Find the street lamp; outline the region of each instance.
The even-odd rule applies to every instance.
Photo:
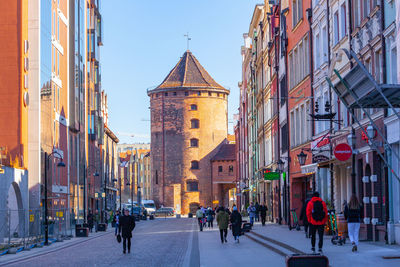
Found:
[[[297,155],[300,166],[304,166],[306,161],[307,155],[307,153],[306,155],[302,149],[301,152]]]
[[[283,159],[279,159],[277,163],[278,169],[278,171],[282,173],[284,169],[284,165],[285,163],[281,160]]]
[[[348,135],[347,138],[347,139],[349,146],[353,148],[353,147],[356,143],[356,136],[352,133]]]
[[[64,167],[66,166],[64,162],[63,161],[62,156],[59,152],[55,151],[54,151],[48,155],[46,151],[44,155],[45,159],[45,171],[44,169],[45,176],[44,180],[45,186],[45,229],[45,245],[48,245],[48,181],[47,176],[48,162],[50,158],[51,155],[56,154],[59,156],[60,160],[60,161],[57,165],[57,167]]]
[[[374,139],[375,135],[375,132],[373,126],[370,124],[367,128],[366,130],[369,141],[370,140]]]

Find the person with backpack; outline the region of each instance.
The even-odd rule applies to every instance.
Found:
[[[203,231],[203,221],[204,215],[205,217],[203,210],[202,212],[202,207],[198,207],[198,209],[196,213],[196,217],[198,221],[199,227],[199,231]]]
[[[215,213],[214,212],[211,208],[210,206],[208,209],[207,218],[208,228],[213,228],[213,222]]]
[[[350,199],[349,203],[345,207],[344,214],[346,221],[347,219],[348,233],[351,242],[353,246],[352,248],[352,252],[358,251],[357,250],[357,248],[359,240],[359,232],[361,219],[363,216],[363,209],[358,200],[356,196],[353,194]]]
[[[315,252],[316,233],[317,231],[319,236],[318,251],[322,254],[323,240],[324,228],[328,218],[328,214],[326,204],[319,196],[319,192],[314,192],[312,198],[307,205],[306,211],[307,219],[310,224],[311,243],[312,247],[312,252]]]

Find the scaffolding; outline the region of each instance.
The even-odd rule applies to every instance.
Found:
[[[391,108],[400,121],[400,113],[395,108],[400,108],[400,85],[382,84],[378,84],[376,81],[357,57],[355,53],[346,49],[342,49],[342,50],[351,63],[353,61],[356,63],[344,77],[341,76],[338,70],[333,69],[333,71],[339,80],[334,86],[329,77],[325,77],[329,85],[336,93],[341,102],[345,105],[348,110],[355,109],[359,109],[366,114],[371,125],[383,141],[385,150],[399,162],[399,155],[392,148],[386,137],[376,124],[367,110],[367,108]],[[376,152],[386,165],[391,173],[400,181],[399,173],[395,172],[390,161],[380,151],[377,143],[368,139],[368,144],[370,148]],[[366,136],[368,136],[367,130],[363,128],[361,123],[355,115],[354,112],[349,112],[354,120]]]

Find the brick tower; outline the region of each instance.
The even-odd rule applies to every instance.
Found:
[[[151,144],[152,176],[153,198],[157,205],[162,205],[166,207],[173,207],[178,213],[185,214],[196,209],[198,205],[212,205],[211,159],[217,151],[219,145],[227,138],[227,100],[229,91],[214,81],[189,50],[183,54],[177,64],[159,86],[149,91],[151,114]]]

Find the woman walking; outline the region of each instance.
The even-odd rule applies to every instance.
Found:
[[[224,207],[220,207],[216,217],[217,222],[219,227],[220,233],[221,243],[227,242],[227,235],[229,220],[229,216],[227,212],[225,211]]]
[[[207,218],[208,228],[211,228],[209,227],[213,228],[213,224],[214,216],[215,215],[213,209],[212,211],[211,207],[208,208]]]
[[[359,242],[359,232],[361,219],[363,216],[363,209],[358,200],[356,196],[353,194],[348,204],[345,208],[344,215],[347,221],[348,225],[348,234],[353,246],[352,248],[352,252],[353,252],[357,251],[357,247]]]
[[[235,241],[235,242],[239,243],[239,237],[241,233],[242,220],[242,216],[241,215],[238,211],[236,206],[233,206],[233,211],[231,215],[230,216],[230,221],[232,225],[232,233],[234,237]]]

